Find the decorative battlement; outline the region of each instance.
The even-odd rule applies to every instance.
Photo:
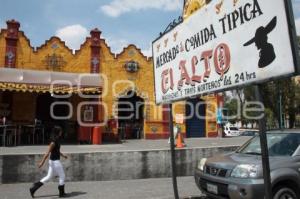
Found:
[[[6,21],[7,25],[7,38],[12,39],[18,39],[18,34],[20,26],[20,23],[17,21],[13,19],[11,20]]]
[[[101,31],[100,31],[96,28],[90,31],[91,39],[91,46],[100,46],[100,39]]]
[[[82,49],[88,42],[91,47],[100,47],[102,44],[102,48],[103,48],[107,49],[110,55],[116,59],[121,55],[127,50],[133,46],[147,61],[151,61],[151,57],[147,57],[143,54],[141,50],[133,44],[129,44],[129,45],[123,48],[122,52],[118,53],[115,53],[111,52],[111,48],[110,47],[105,39],[101,38],[101,34],[102,32],[97,28],[92,29],[90,32],[90,36],[86,37],[85,41],[81,44],[80,48],[74,51],[67,46],[66,47],[65,42],[56,36],[52,36],[50,39],[46,40],[45,41],[42,45],[35,47],[32,46],[30,40],[25,34],[24,32],[20,30],[20,24],[17,20],[13,19],[6,21],[7,25],[7,28],[1,30],[0,34],[6,34],[5,38],[6,38],[8,43],[12,43],[17,42],[20,38],[24,38],[26,42],[26,46],[27,45],[31,48],[33,53],[36,53],[41,50],[55,39],[59,40],[59,44],[60,42],[70,53],[74,55],[79,54]],[[9,46],[15,46],[13,45],[15,44],[11,45]],[[72,53],[75,52],[75,54]]]
[[[30,40],[20,28],[20,24],[15,18],[7,21],[7,27],[2,29],[0,33],[0,43],[3,47],[3,58],[0,57],[0,66],[11,68],[19,68],[35,70],[46,70],[66,72],[99,73],[107,64],[102,61],[105,60],[110,60],[116,63],[123,62],[119,64],[124,66],[124,61],[119,60],[129,59],[125,61],[136,61],[140,63],[146,63],[140,60],[144,60],[151,65],[152,61],[151,58],[146,57],[139,48],[132,44],[129,45],[123,48],[122,52],[118,53],[112,53],[111,49],[104,38],[101,38],[101,31],[97,28],[92,29],[81,45],[79,49],[75,50],[70,49],[62,39],[56,36],[52,36],[41,45],[37,47],[33,47]],[[111,67],[117,64],[109,64]]]

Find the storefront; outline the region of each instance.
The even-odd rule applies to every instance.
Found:
[[[89,95],[100,96],[101,92],[101,84],[99,75],[95,74],[86,74],[64,73],[44,71],[40,71],[6,68],[0,68],[0,111],[2,122],[5,120],[5,124],[12,130],[16,130],[18,134],[17,139],[18,144],[39,144],[47,142],[51,129],[54,125],[58,125],[62,127],[64,131],[64,140],[69,143],[75,143],[79,139],[77,134],[79,130],[77,122],[81,115],[77,114],[78,110],[84,113],[88,106],[83,106],[80,110],[76,108],[82,103],[90,101],[83,95]],[[86,122],[90,119],[81,117],[82,121]],[[97,118],[91,118],[90,121],[97,121]]]
[[[14,20],[9,20],[6,29],[1,29],[0,38],[0,117],[16,123],[34,123],[37,119],[43,124],[51,123],[64,126],[67,139],[71,142],[90,143],[93,127],[99,126],[104,141],[118,141],[122,139],[160,139],[169,137],[168,120],[168,111],[165,105],[156,106],[154,100],[153,59],[146,56],[134,45],[130,45],[118,54],[113,54],[105,40],[100,37],[101,33],[98,29],[93,29],[79,49],[75,51],[70,50],[59,37],[52,37],[39,47],[35,48],[30,45],[30,41],[23,32],[19,30],[20,24]],[[193,137],[216,136],[217,128],[216,118],[208,122],[204,119],[201,123],[201,127],[188,136]],[[174,114],[186,115],[186,103],[174,103]],[[186,128],[195,128],[184,123],[179,125],[185,136]],[[51,115],[52,105],[56,104],[52,111],[58,116],[55,120]],[[205,115],[210,106],[203,106],[201,110]],[[216,96],[211,96],[205,99],[198,100],[217,100]],[[191,123],[197,126],[199,124]]]

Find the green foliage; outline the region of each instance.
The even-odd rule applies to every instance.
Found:
[[[265,111],[267,129],[272,129],[276,128],[276,122],[275,122],[276,120],[274,116],[274,114],[272,110],[268,108],[266,108]]]
[[[234,99],[228,100],[225,102],[224,107],[227,111],[226,117],[227,116],[231,117],[237,115],[238,115],[238,111],[237,106],[238,108],[238,102],[236,98],[232,98]],[[237,122],[238,120],[238,118],[232,118],[227,121],[233,124]]]
[[[279,128],[278,124],[280,123],[280,97],[281,99],[281,107],[282,115],[289,118],[289,127],[294,127],[296,120],[296,116],[300,114],[300,84],[297,84],[294,78],[286,78],[266,83],[261,86],[262,92],[263,102],[266,109],[265,109],[267,125],[268,128]],[[236,115],[238,110],[238,106],[240,105],[239,109],[243,112],[243,105],[247,102],[256,101],[255,94],[255,86],[249,86],[244,88],[232,91],[233,98],[226,97],[225,103],[224,107],[228,109],[229,115]],[[244,124],[254,123],[258,121],[252,119],[246,118],[241,114],[239,118],[232,119],[229,121],[234,123],[240,121]],[[248,116],[254,117],[258,113],[252,112],[247,112]],[[247,108],[254,108],[256,107],[250,104]]]
[[[299,93],[300,85],[297,85],[295,80],[293,79],[295,78],[284,78],[286,79],[282,79],[271,82],[264,84],[263,89],[263,97],[265,106],[270,109],[273,113],[278,122],[279,125],[280,121],[280,96],[281,98],[281,106],[282,114],[289,117],[289,127],[292,128],[294,127],[296,118],[297,110],[297,105],[299,105]]]

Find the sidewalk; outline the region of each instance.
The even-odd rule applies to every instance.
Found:
[[[62,145],[62,151],[65,153],[80,153],[103,152],[126,151],[140,151],[163,150],[169,150],[170,148],[168,142],[168,138],[163,140],[127,140],[120,144],[114,144],[92,145]],[[239,146],[249,139],[249,137],[236,137],[232,138],[189,138],[184,140],[187,145],[186,149],[187,148],[208,148],[212,147],[235,146]],[[47,149],[47,145],[41,146],[28,146],[6,147],[0,147],[0,155],[15,154],[43,154]]]
[[[173,191],[173,187],[171,178],[160,178],[156,179],[134,180],[113,181],[91,182],[66,182],[66,192],[69,193],[69,198],[80,199],[154,199],[174,199]],[[26,184],[6,184],[0,185],[0,199],[31,199],[28,189],[32,184],[24,183]],[[193,177],[181,177],[177,179],[180,198],[195,198],[199,199],[205,197],[200,197],[201,194],[196,185]],[[47,183],[35,194],[36,198],[49,199],[54,199],[58,198],[57,183]]]

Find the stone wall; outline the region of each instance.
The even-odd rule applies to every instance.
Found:
[[[134,151],[112,152],[105,152],[85,153],[71,154],[69,159],[62,161],[65,169],[67,181],[97,181],[120,180],[169,177],[171,176],[171,169],[170,150],[152,150],[150,151]],[[37,166],[43,155],[36,154],[38,155],[6,155],[0,156],[0,183],[11,183],[32,182],[38,180],[47,174],[47,163],[42,169],[38,169]],[[192,176],[195,168],[199,159],[203,157],[210,157],[215,155],[229,152],[234,150],[238,147],[233,146],[231,147],[202,148],[183,149],[177,150],[176,155],[177,170],[178,176]]]

